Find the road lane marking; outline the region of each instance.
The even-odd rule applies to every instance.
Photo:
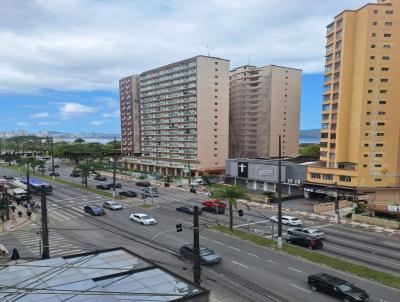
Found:
[[[240,252],[240,249],[239,249],[235,247],[230,246],[228,247],[232,249]]]
[[[280,264],[272,260],[268,259],[266,260],[269,262],[275,264]]]
[[[260,256],[250,253],[247,253],[247,254],[257,258]]]
[[[384,253],[392,254],[396,256],[398,256],[398,253],[395,253],[388,251],[373,247],[364,245],[362,244],[351,242],[351,243],[351,244],[361,246],[359,247],[363,247],[367,249],[374,250]],[[339,242],[343,242],[347,244],[349,244],[350,242],[348,242],[348,241],[335,238],[334,240],[339,241]],[[335,243],[334,241],[330,243],[336,244]],[[329,242],[329,238],[328,241],[326,242]]]
[[[312,228],[322,228],[334,225],[335,224],[326,224],[324,225],[317,225],[314,227]]]
[[[241,266],[245,268],[248,268],[248,266],[242,264],[233,260],[232,259],[232,263],[236,264],[237,265]]]
[[[204,240],[209,240],[207,237],[200,235],[200,238]]]
[[[212,242],[217,244],[225,246],[223,245],[226,245],[222,243],[214,240],[212,240]]]
[[[312,292],[301,287],[294,284],[290,283],[290,285],[298,289],[308,293],[310,293]]]
[[[287,267],[290,269],[297,272],[302,273],[304,273],[302,271],[291,267]]]
[[[267,222],[270,220],[264,220],[260,221],[254,222],[242,224],[240,225],[236,225],[232,227],[235,228],[251,225],[258,224]]]

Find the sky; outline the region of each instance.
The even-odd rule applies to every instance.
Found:
[[[201,54],[229,59],[233,68],[249,63],[258,66],[273,64],[303,69],[303,79],[301,103],[301,129],[320,128],[322,84],[322,73],[324,61],[325,26],[331,22],[333,17],[345,9],[356,9],[366,4],[366,0],[281,0],[146,0],[0,0],[0,130],[25,130],[30,132],[44,130],[71,132],[93,132],[120,133],[118,80],[123,77]]]

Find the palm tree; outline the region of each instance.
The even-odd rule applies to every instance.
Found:
[[[236,209],[237,207],[237,200],[240,199],[248,199],[248,197],[247,193],[245,189],[239,186],[225,186],[225,187],[216,191],[213,195],[216,197],[227,200],[229,204],[229,221],[230,229],[232,232],[233,228],[233,207],[234,205]]]
[[[80,169],[82,179],[84,182],[86,187],[88,186],[87,183],[88,176],[90,175],[91,167],[91,165],[87,164],[82,164],[78,165],[78,167],[79,171]]]

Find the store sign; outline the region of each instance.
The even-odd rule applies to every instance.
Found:
[[[387,208],[388,206],[388,211],[391,212],[395,212],[400,211],[400,206],[398,205],[388,205]]]
[[[272,170],[261,170],[259,171],[258,172],[258,176],[264,177],[269,176],[270,176],[274,173],[273,172]]]

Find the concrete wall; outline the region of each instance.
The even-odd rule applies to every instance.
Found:
[[[400,222],[372,217],[354,214],[352,216],[352,221],[380,226],[388,228],[396,229],[400,229]]]
[[[335,209],[335,203],[333,202],[328,202],[330,203],[325,203],[315,204],[314,207],[314,213],[318,214],[321,213],[331,211]],[[351,206],[352,203],[351,202],[346,200],[341,200],[343,201],[339,201],[339,208],[345,208]]]

